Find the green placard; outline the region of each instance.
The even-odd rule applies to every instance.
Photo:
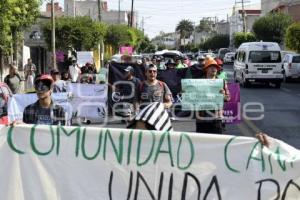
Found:
[[[181,81],[183,93],[182,96],[182,109],[185,110],[201,111],[204,110],[218,110],[223,108],[224,98],[223,94],[220,93],[220,91],[223,87],[224,81],[221,79],[184,79]]]

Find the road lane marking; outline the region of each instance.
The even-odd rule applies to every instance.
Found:
[[[286,92],[290,92],[291,90],[283,87],[280,89]]]

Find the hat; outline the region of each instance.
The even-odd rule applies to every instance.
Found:
[[[134,68],[132,66],[128,66],[125,70],[127,72],[134,72]]]
[[[215,58],[215,60],[220,67],[222,67],[223,63],[223,61],[221,59],[217,58]]]
[[[171,64],[176,65],[176,64],[173,59],[169,59],[166,63],[166,65],[167,65]]]
[[[204,68],[203,69],[203,70],[207,70],[209,67],[213,66],[217,67],[218,71],[221,69],[221,68],[214,59],[210,58],[206,59]]]
[[[144,108],[135,116],[133,120],[127,127],[127,128],[131,128],[135,125],[137,121],[142,121],[147,124],[151,125],[155,130],[162,131],[173,131],[173,129],[170,118],[168,113],[165,109],[163,103],[157,102],[155,102],[148,105]]]
[[[46,74],[42,74],[42,75],[36,77],[35,81],[34,82],[35,87],[39,85],[41,86],[44,85],[49,88],[47,90],[51,88],[54,82],[54,81],[50,75]]]
[[[52,69],[50,73],[52,75],[56,74],[60,74],[58,70],[56,69]]]

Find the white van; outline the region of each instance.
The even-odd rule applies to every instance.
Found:
[[[248,87],[252,82],[260,82],[271,83],[275,84],[275,88],[280,88],[283,78],[282,62],[281,53],[281,49],[277,43],[269,42],[250,42],[241,44],[237,51],[235,56],[234,69],[234,80],[241,83],[244,87]]]

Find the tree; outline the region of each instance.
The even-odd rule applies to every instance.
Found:
[[[108,28],[107,33],[105,37],[105,41],[106,43],[111,45],[116,52],[118,50],[120,46],[126,45],[130,45],[134,47],[137,47],[144,37],[142,32],[141,31],[134,28],[129,27],[125,25],[121,25],[117,24],[119,25],[110,25]]]
[[[292,22],[292,21],[291,17],[285,14],[281,13],[272,13],[267,15],[256,20],[253,25],[253,30],[255,35],[258,40],[262,40],[264,41],[281,43],[283,42],[285,33],[287,28]]]
[[[151,42],[148,37],[145,37],[140,43],[138,47],[137,46],[137,51],[141,53],[154,53],[155,51],[155,47]]]
[[[230,40],[229,35],[224,35],[220,34],[222,35],[217,35],[212,37],[208,39],[203,43],[199,45],[199,48],[205,50],[216,50],[220,48],[224,48],[229,46]]]
[[[93,21],[90,17],[78,17],[72,18],[74,17],[64,17],[56,18],[55,22],[56,30],[55,29],[56,37],[56,45],[57,49],[66,50],[72,47],[77,50],[81,50],[83,49],[90,50],[97,47],[100,42],[104,37],[106,33],[107,29],[106,24]],[[50,48],[51,45],[51,22],[49,22],[44,25],[43,30],[46,42]]]
[[[192,22],[189,20],[184,19],[180,21],[176,27],[176,32],[177,30],[180,34],[180,38],[182,39],[183,37],[183,39],[188,38],[190,37],[194,30],[193,22]]]
[[[286,46],[290,49],[298,52],[299,54],[300,52],[300,23],[294,23],[288,27],[286,33],[285,38],[285,42]]]
[[[17,52],[20,45],[19,43],[22,39],[22,33],[24,29],[34,23],[39,14],[39,7],[42,1],[36,0],[1,0],[0,7],[0,49],[4,54],[8,54],[12,53],[15,60],[17,60]],[[11,50],[13,46],[13,52]]]
[[[242,43],[247,42],[251,42],[256,41],[256,38],[254,34],[250,32],[245,33],[241,32],[238,32],[234,34],[234,45],[237,49]]]
[[[195,30],[198,32],[211,32],[213,31],[213,27],[214,23],[211,19],[210,21],[209,18],[202,18],[200,21],[199,25],[195,27]]]

